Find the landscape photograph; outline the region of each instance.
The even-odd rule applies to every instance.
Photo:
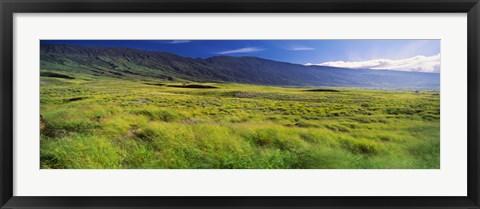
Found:
[[[40,85],[40,169],[440,169],[440,40],[232,40],[113,40],[40,40],[40,61],[39,65]]]

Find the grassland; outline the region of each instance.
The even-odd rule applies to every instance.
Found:
[[[438,91],[390,91],[347,89],[290,88],[236,84],[206,83],[170,83],[151,81],[130,81],[111,78],[78,77],[72,78],[45,74],[41,79],[41,138],[41,168],[82,168],[86,169],[103,168],[246,168],[260,169],[317,168],[334,169],[353,168],[440,168],[440,104]]]

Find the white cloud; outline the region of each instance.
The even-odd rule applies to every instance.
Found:
[[[289,50],[298,51],[302,51],[315,50],[315,48],[307,47],[292,47],[294,48],[290,48]]]
[[[231,50],[229,50],[216,53],[219,54],[226,54],[241,53],[256,52],[266,50],[262,48],[252,47],[244,47],[246,48],[242,48]]]
[[[168,43],[172,44],[176,44],[187,43],[192,42],[189,40],[174,40]]]
[[[426,56],[420,55],[404,59],[393,60],[391,59],[378,59],[362,61],[352,62],[344,61],[340,61],[326,62],[317,64],[308,63],[304,65],[330,66],[332,67],[353,68],[362,69],[385,70],[410,71],[413,72],[425,72],[440,73],[440,54],[430,56]]]

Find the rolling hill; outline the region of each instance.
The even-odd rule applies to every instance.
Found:
[[[65,45],[41,45],[40,51],[41,61],[41,75],[49,77],[63,77],[67,79],[75,79],[75,74],[81,74],[106,77],[111,77],[123,79],[191,82],[224,82],[279,86],[319,86],[342,87],[419,90],[424,89],[440,89],[440,74],[430,73],[407,72],[380,70],[354,69],[313,66],[307,66],[253,57],[241,57],[217,56],[204,59],[200,58],[190,58],[164,52],[147,51],[127,48]]]

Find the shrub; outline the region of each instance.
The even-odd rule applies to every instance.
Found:
[[[51,137],[63,137],[69,135],[67,134],[80,133],[87,133],[91,132],[95,128],[99,127],[98,123],[93,122],[86,120],[69,120],[59,121],[45,120],[44,126],[42,130],[41,129],[41,134]]]
[[[344,147],[345,148],[354,153],[369,154],[376,154],[380,152],[383,148],[384,147],[380,144],[374,141],[366,139],[362,139],[344,138],[340,138],[341,142]]]
[[[350,128],[346,127],[342,125],[337,124],[334,124],[330,125],[325,125],[325,127],[333,131],[340,132],[351,132]]]
[[[295,125],[299,127],[308,128],[317,127],[321,127],[317,124],[305,121],[300,121],[295,124]]]
[[[152,120],[159,120],[167,122],[172,122],[177,120],[181,118],[179,114],[176,112],[172,110],[156,109],[143,109],[139,111],[136,113],[144,115],[148,117]]]

